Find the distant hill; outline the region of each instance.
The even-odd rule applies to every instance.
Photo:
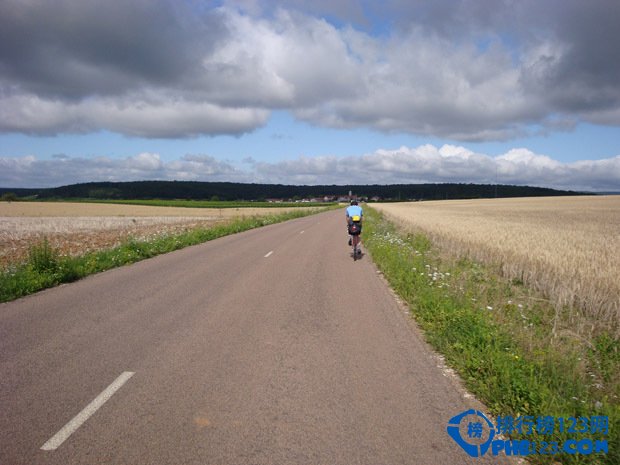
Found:
[[[43,199],[183,199],[201,200],[216,198],[223,200],[297,199],[347,196],[350,191],[358,197],[385,200],[427,200],[484,198],[580,195],[582,193],[527,186],[460,184],[453,183],[439,184],[354,185],[323,185],[305,186],[270,184],[252,184],[220,182],[162,181],[137,181],[133,182],[97,182],[76,184],[52,188],[30,189],[0,188],[0,195],[11,192],[20,197]]]

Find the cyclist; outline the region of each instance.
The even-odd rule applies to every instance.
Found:
[[[351,231],[351,227],[355,222],[361,230],[363,216],[363,212],[362,208],[358,205],[358,201],[354,199],[350,201],[350,206],[346,210],[347,230],[350,236],[348,243],[350,247],[352,244]]]

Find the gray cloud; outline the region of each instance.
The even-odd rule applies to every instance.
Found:
[[[181,83],[186,76],[197,73],[201,56],[211,50],[217,40],[225,37],[226,30],[215,12],[201,16],[195,15],[181,2],[172,2],[165,0],[113,0],[102,2],[95,0],[60,0],[52,2],[39,0],[5,0],[0,5],[0,55],[2,75],[8,80],[18,84],[21,90],[42,96],[76,99],[105,95],[123,95],[135,89],[139,90],[146,86],[173,86]]]
[[[362,127],[444,137],[462,141],[505,140],[526,135],[530,131],[556,131],[558,121],[620,125],[620,49],[614,45],[620,42],[620,3],[614,0],[562,0],[509,2],[490,0],[387,1],[379,3],[370,1],[227,1],[215,8],[168,0],[100,1],[92,0],[4,0],[0,5],[0,131],[45,134],[106,130],[147,137],[189,137],[201,134],[240,134],[262,126],[273,109],[286,109],[312,124],[340,128]]]
[[[526,185],[585,191],[617,191],[620,187],[620,156],[601,160],[563,163],[525,149],[514,149],[498,157],[473,152],[463,147],[448,145],[441,146],[424,145],[415,148],[403,147],[393,150],[382,149],[366,155],[343,157],[329,156],[305,157],[273,163],[257,161],[251,158],[245,158],[240,166],[205,155],[187,155],[177,160],[163,161],[158,154],[144,153],[122,159],[105,157],[85,158],[59,155],[48,161],[33,156],[21,157],[0,157],[0,187],[47,187],[86,181],[122,181],[152,179],[173,180],[252,182],[292,184],[383,184],[406,183],[441,183],[445,182]]]

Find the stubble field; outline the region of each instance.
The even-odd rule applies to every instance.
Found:
[[[163,235],[176,234],[199,227],[208,227],[223,223],[235,218],[283,213],[292,209],[280,208],[191,208],[61,202],[0,202],[0,269],[27,259],[29,248],[46,238],[51,246],[63,255],[79,255],[97,250],[114,247],[128,239],[147,240]]]
[[[390,219],[410,230],[424,233],[451,255],[499,265],[503,275],[540,291],[559,309],[578,309],[583,317],[578,324],[618,327],[620,312],[620,196],[585,196],[581,197],[462,200],[450,201],[401,203],[372,205]]]

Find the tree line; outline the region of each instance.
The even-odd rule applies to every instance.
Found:
[[[329,197],[335,200],[348,196],[351,191],[356,198],[381,201],[432,200],[517,197],[575,195],[581,193],[539,187],[503,185],[467,184],[452,183],[430,184],[356,185],[295,185],[181,181],[136,181],[132,182],[96,182],[76,184],[51,188],[31,189],[14,189],[0,188],[0,195],[14,200],[18,198],[55,199],[144,199],[235,200],[304,199]]]

